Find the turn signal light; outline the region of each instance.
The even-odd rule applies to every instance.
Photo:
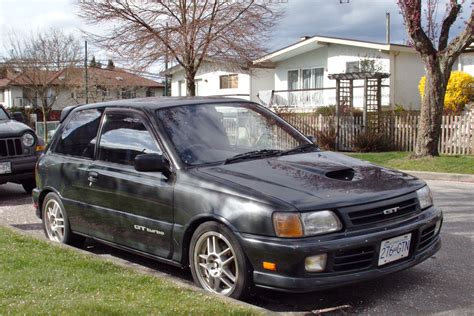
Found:
[[[276,265],[275,263],[267,262],[263,262],[263,268],[267,270],[276,271]]]
[[[36,145],[36,151],[39,152],[44,151],[45,150],[45,146],[38,145],[37,147]]]
[[[303,237],[303,230],[299,214],[291,213],[277,213],[279,212],[273,214],[273,221],[275,232],[278,237]]]

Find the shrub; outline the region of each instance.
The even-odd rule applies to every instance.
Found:
[[[326,150],[335,150],[336,140],[336,131],[335,126],[331,124],[331,126],[326,130],[316,132],[316,141],[318,145],[322,148]]]
[[[372,130],[367,130],[369,131],[362,132],[355,137],[353,143],[353,147],[355,151],[360,152],[377,152],[388,151],[392,149],[391,141],[386,135],[382,133],[378,133]]]
[[[323,106],[317,107],[314,111],[314,113],[318,115],[320,114],[324,116],[334,116],[336,113],[336,106],[334,105],[331,105],[327,106]]]
[[[472,99],[473,95],[472,88],[474,85],[474,77],[467,73],[460,71],[453,71],[448,82],[446,93],[444,101],[444,108],[445,112],[452,113],[458,113],[462,111],[467,103]],[[419,87],[419,91],[422,98],[424,97],[426,77],[424,76],[420,79]]]

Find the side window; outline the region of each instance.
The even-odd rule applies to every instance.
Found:
[[[62,131],[55,148],[53,151],[56,153],[67,155],[92,159],[94,154],[94,150],[95,146],[97,133],[100,123],[102,111],[98,109],[91,109],[89,110],[84,110],[73,113],[71,118]]]
[[[128,165],[134,165],[135,156],[146,153],[153,153],[162,154],[162,152],[158,147],[153,137],[142,122],[143,120],[141,117],[133,113],[127,113],[111,112],[105,114],[105,122],[103,127],[99,145],[99,152],[98,159],[104,161]]]

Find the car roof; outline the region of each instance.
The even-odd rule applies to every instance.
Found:
[[[138,108],[142,109],[144,108],[152,110],[184,105],[193,105],[211,103],[227,103],[244,102],[249,103],[250,101],[244,99],[224,97],[147,97],[145,98],[129,99],[104,102],[77,106],[75,109],[83,109],[103,107],[121,107]]]

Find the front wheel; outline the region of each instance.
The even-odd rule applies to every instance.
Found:
[[[43,201],[42,210],[42,218],[44,231],[47,238],[53,241],[76,246],[81,246],[86,238],[72,233],[70,229],[68,216],[58,195],[54,193],[48,193]]]
[[[240,245],[230,230],[223,225],[215,222],[206,222],[197,228],[192,237],[189,253],[191,271],[196,284],[208,291],[222,295],[238,299],[247,296],[252,288],[251,267]]]

